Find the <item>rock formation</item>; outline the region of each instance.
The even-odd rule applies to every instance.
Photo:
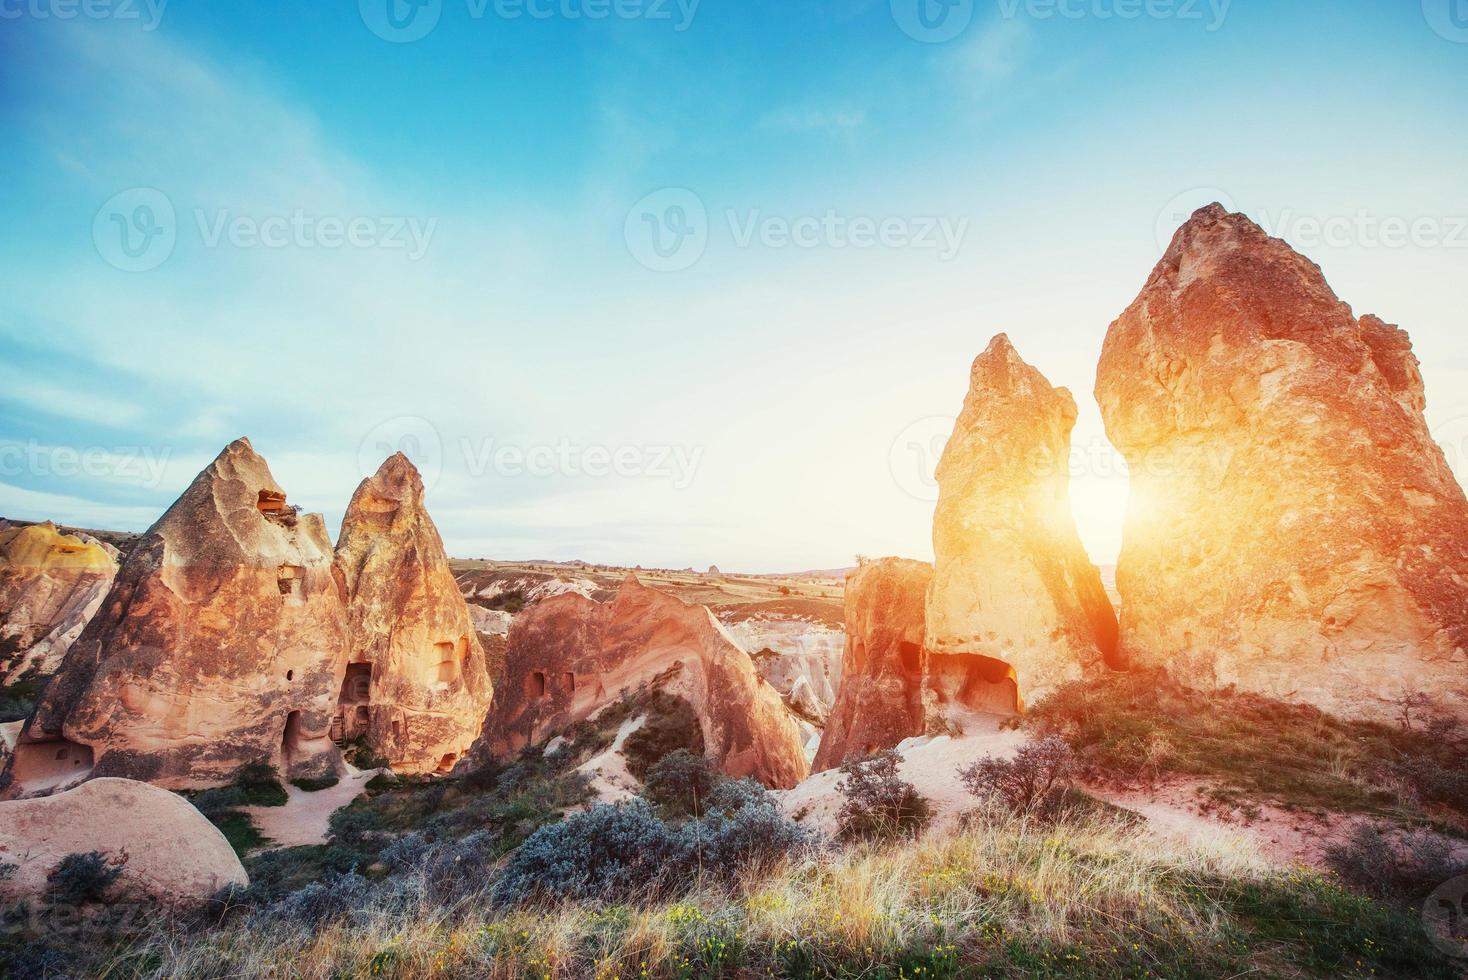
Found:
[[[932,566],[924,562],[891,558],[865,564],[847,578],[845,592],[845,646],[840,687],[813,763],[812,771],[819,772],[882,749],[893,748],[903,739],[926,732],[925,681],[925,599],[932,577]]]
[[[407,457],[399,453],[385,461],[374,476],[360,483],[345,515],[335,555],[348,591],[348,663],[341,691],[334,735],[339,741],[360,738],[399,772],[417,773],[449,770],[475,741],[491,703],[492,689],[471,614],[450,570],[440,536],[425,508],[422,478]]]
[[[573,592],[547,598],[516,616],[510,631],[505,676],[475,755],[509,756],[591,716],[641,684],[660,679],[664,692],[687,700],[700,720],[707,754],[730,776],[751,776],[772,787],[789,788],[806,775],[807,767],[798,734],[777,692],[759,678],[750,659],[704,607],[689,605],[666,593],[643,586],[630,574],[613,600],[603,605]]]
[[[227,783],[245,763],[264,762],[276,765],[288,779],[322,775],[338,766],[340,755],[327,737],[346,665],[345,603],[324,521],[319,515],[299,516],[247,439],[229,445],[131,550],[101,608],[73,646],[21,736],[10,765],[11,793],[45,791],[89,776],[124,776],[175,789]]]
[[[146,898],[172,908],[201,905],[226,886],[249,884],[238,857],[219,830],[182,797],[148,784],[125,779],[101,778],[47,798],[0,803],[0,864],[15,864],[14,872],[0,878],[0,903],[45,902],[49,888],[47,877],[67,855],[100,851],[110,862],[122,864],[123,872],[107,892],[110,900]]]
[[[1052,387],[1040,373],[1021,359],[1006,336],[1000,333],[972,365],[970,391],[937,468],[939,495],[933,526],[935,565],[926,603],[926,646],[934,658],[929,668],[936,685],[964,701],[971,677],[984,682],[999,661],[1010,669],[1018,687],[1018,700],[1004,709],[1016,711],[1054,687],[1101,666],[1114,655],[1118,622],[1096,568],[1090,561],[1077,534],[1069,502],[1070,433],[1076,418],[1076,404],[1067,389]]]
[[[1165,664],[1189,684],[1229,684],[1355,716],[1385,717],[1390,699],[1425,691],[1462,713],[1468,626],[1468,504],[1425,424],[1423,383],[1406,333],[1372,315],[1357,318],[1331,291],[1318,267],[1247,219],[1211,204],[1180,229],[1135,302],[1109,327],[1095,389],[1111,440],[1129,460],[1133,488],[1116,582],[1123,598],[1122,651],[1131,660]]]
[[[117,550],[85,534],[64,534],[50,522],[22,527],[0,526],[0,684],[9,684],[26,675],[46,676],[55,672],[65,654],[100,605],[117,571]]]

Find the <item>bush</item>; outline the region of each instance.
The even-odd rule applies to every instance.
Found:
[[[766,788],[756,780],[747,777],[736,780],[721,779],[711,795],[709,801],[710,806],[727,814],[731,814],[750,806],[773,804],[773,799]]]
[[[887,840],[915,836],[927,825],[931,817],[930,805],[912,785],[898,777],[899,756],[893,750],[886,750],[866,759],[847,762],[839,768],[845,778],[836,786],[846,799],[838,814],[838,840],[849,841],[868,839]]]
[[[687,701],[658,691],[651,695],[646,706],[646,722],[624,740],[622,750],[630,772],[637,777],[645,780],[652,766],[681,749],[695,756],[704,756],[705,746],[701,723],[696,713]]]
[[[1045,815],[1053,813],[1076,769],[1074,753],[1064,739],[1057,736],[1047,736],[1022,747],[1013,759],[981,758],[968,767],[959,771],[962,782],[972,795],[982,800],[995,802],[1014,814]]]
[[[80,905],[90,901],[100,901],[122,873],[122,864],[110,862],[100,851],[67,855],[48,875],[49,897],[53,903],[69,905]]]
[[[1347,841],[1329,845],[1325,852],[1326,862],[1343,881],[1364,892],[1383,898],[1420,899],[1438,885],[1464,871],[1462,863],[1453,861],[1451,848],[1441,836],[1422,829],[1406,833],[1396,842],[1376,824],[1360,820],[1353,827]]]
[[[264,762],[256,762],[245,765],[237,772],[235,783],[241,793],[240,804],[247,806],[262,806],[266,807],[283,806],[288,802],[288,796],[274,767]]]
[[[675,854],[675,837],[644,800],[637,799],[618,807],[599,804],[560,823],[540,828],[515,852],[503,877],[495,886],[493,894],[497,901],[513,903],[536,897],[623,901],[635,896],[652,895],[663,887],[669,856]]]
[[[721,777],[705,757],[680,748],[653,764],[647,771],[645,782],[645,796],[670,814],[702,814]]]
[[[314,929],[327,922],[344,917],[351,911],[365,907],[372,900],[372,888],[365,878],[352,871],[344,874],[334,874],[320,881],[313,881],[276,903],[268,912],[272,918],[303,924]]]
[[[334,773],[320,777],[296,779],[291,781],[292,785],[306,792],[317,792],[339,785],[340,777]]]
[[[18,865],[12,863],[0,862],[0,881],[6,880],[14,874],[18,869]]]
[[[680,860],[688,867],[684,877],[699,876],[731,885],[746,874],[766,874],[786,859],[813,850],[819,840],[815,834],[788,819],[767,794],[764,800],[752,803],[738,797],[739,806],[731,811],[713,809],[700,820],[687,823],[680,831]]]

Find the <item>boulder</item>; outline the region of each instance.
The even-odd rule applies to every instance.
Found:
[[[667,593],[644,586],[629,574],[613,600],[603,604],[571,592],[545,599],[516,616],[507,641],[505,677],[475,756],[509,757],[594,714],[646,683],[688,702],[699,719],[707,753],[727,776],[752,776],[768,786],[786,789],[804,778],[807,767],[799,735],[778,693],[758,676],[749,657],[704,607],[687,604]]]
[[[10,764],[11,794],[46,791],[91,776],[123,776],[177,789],[226,784],[246,763],[271,763],[288,778],[321,776],[339,767],[339,754],[328,737],[346,666],[346,620],[343,587],[335,573],[330,539],[320,515],[299,515],[247,439],[229,444],[131,550],[101,608],[72,647],[23,732]]]
[[[248,886],[248,879],[239,859],[221,832],[184,798],[146,783],[116,778],[99,778],[51,797],[0,803],[0,863],[17,865],[12,873],[0,878],[0,902],[47,902],[49,874],[69,855],[97,851],[124,870],[105,895],[108,902],[145,899],[171,907],[200,906],[227,885]]]
[[[1013,704],[984,706],[1013,712],[1061,684],[1103,667],[1115,654],[1118,622],[1095,565],[1091,564],[1077,533],[1069,502],[1070,436],[1078,411],[1069,390],[1052,387],[1040,373],[1022,360],[1005,335],[999,334],[972,364],[970,389],[936,471],[939,490],[933,529],[935,564],[926,602],[926,646],[936,659],[930,665],[935,685],[963,701],[969,678],[988,676],[997,662],[1006,665],[1018,687]]]
[[[1387,718],[1396,699],[1425,692],[1461,716],[1468,640],[1468,503],[1425,424],[1423,382],[1406,333],[1372,315],[1359,317],[1331,291],[1320,268],[1240,215],[1213,204],[1197,212],[1178,232],[1137,299],[1108,329],[1095,390],[1110,438],[1130,462],[1132,489],[1116,583],[1122,597],[1122,652],[1131,661],[1166,665],[1183,683],[1229,685],[1353,716]]]
[[[47,676],[55,672],[64,656],[99,607],[116,574],[118,553],[113,547],[82,533],[64,534],[51,522],[27,526],[8,526],[0,530],[0,684],[9,684],[26,675]]]
[[[335,555],[348,593],[348,664],[340,695],[334,734],[339,741],[361,739],[399,773],[447,772],[473,744],[488,712],[493,692],[474,622],[450,570],[441,538],[425,507],[423,479],[407,457],[398,453],[385,461],[375,475],[360,484],[345,514]]]

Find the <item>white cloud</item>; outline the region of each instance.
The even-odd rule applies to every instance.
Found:
[[[762,117],[757,124],[760,128],[797,133],[823,132],[832,135],[838,135],[855,131],[863,127],[867,121],[864,109],[851,107],[808,107],[788,106],[773,111]]]

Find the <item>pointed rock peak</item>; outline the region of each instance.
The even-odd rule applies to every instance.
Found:
[[[970,380],[970,396],[987,400],[1012,398],[1018,396],[1047,395],[1056,390],[1040,372],[1021,357],[1005,333],[1000,333],[993,338],[987,348],[973,361]]]
[[[619,588],[619,592],[631,592],[641,590],[647,588],[641,582],[635,572],[629,571],[624,578]]]
[[[377,492],[398,499],[409,499],[420,500],[424,494],[424,487],[421,475],[417,468],[405,454],[398,452],[386,459],[381,465],[371,479]]]

